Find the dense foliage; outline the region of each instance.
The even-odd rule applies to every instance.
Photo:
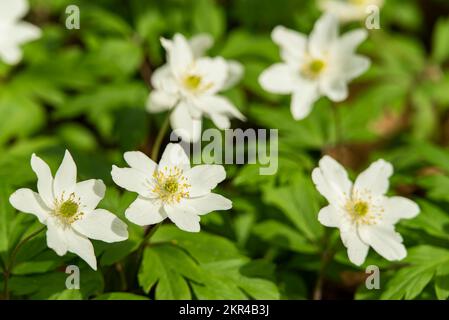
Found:
[[[158,229],[147,246],[141,247],[145,229],[128,221],[129,240],[112,244],[94,241],[99,268],[95,272],[77,256],[70,254],[60,257],[46,245],[45,232],[25,243],[17,254],[9,283],[12,298],[44,299],[307,299],[312,297],[370,299],[447,299],[449,295],[449,80],[449,6],[446,1],[413,1],[387,0],[381,11],[381,29],[369,31],[369,36],[358,51],[372,60],[371,69],[350,84],[350,98],[335,105],[324,97],[318,101],[309,117],[300,121],[294,121],[289,111],[290,97],[266,93],[257,80],[262,71],[279,60],[279,50],[269,36],[273,28],[281,24],[307,34],[321,14],[313,0],[240,0],[230,1],[196,0],[97,0],[34,0],[26,19],[42,29],[42,37],[23,46],[24,58],[18,66],[0,63],[0,270],[4,272],[19,241],[41,227],[35,217],[16,211],[7,200],[13,191],[24,186],[36,189],[36,177],[30,166],[31,153],[36,153],[46,161],[54,173],[61,162],[65,149],[69,149],[78,166],[78,179],[102,179],[107,187],[106,196],[99,206],[116,214],[125,221],[124,212],[137,195],[119,188],[112,181],[110,172],[113,164],[124,166],[123,152],[137,149],[150,155],[166,115],[146,113],[145,106],[151,88],[149,80],[153,71],[165,63],[165,54],[160,42],[160,36],[171,37],[177,32],[190,36],[207,31],[215,38],[215,44],[210,53],[239,61],[245,68],[243,81],[224,93],[248,119],[245,123],[235,119],[233,127],[279,129],[279,169],[275,175],[260,175],[258,164],[226,165],[227,178],[218,188],[220,193],[233,201],[233,210],[202,215],[200,234],[184,232],[167,222]],[[348,169],[352,178],[379,157],[391,162],[395,169],[389,193],[411,198],[419,204],[422,212],[414,219],[401,221],[397,226],[409,253],[403,261],[389,262],[371,250],[365,263],[358,268],[349,261],[337,229],[324,228],[317,219],[318,212],[326,203],[312,183],[311,172],[323,154],[330,154]],[[365,288],[365,267],[376,264],[381,270],[379,291]],[[80,6],[81,29],[67,30],[65,8],[72,4]],[[80,265],[80,290],[66,290],[66,265]],[[355,22],[341,28],[347,30],[361,25]],[[203,128],[215,127],[209,120],[204,120]]]

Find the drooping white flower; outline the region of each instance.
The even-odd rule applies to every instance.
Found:
[[[272,33],[272,40],[281,47],[281,55],[283,62],[272,65],[259,76],[259,83],[264,89],[270,92],[280,94],[292,94],[291,111],[294,119],[299,120],[308,116],[314,103],[322,96],[326,96],[333,101],[337,102],[345,100],[348,95],[347,83],[367,70],[370,64],[369,59],[356,54],[355,51],[357,47],[367,36],[367,32],[361,29],[355,30],[339,36],[339,27],[337,19],[333,16],[325,14],[317,21],[309,37],[281,26],[277,26]]]
[[[36,39],[40,37],[41,33],[39,28],[27,22],[21,21],[28,11],[29,7],[27,0],[0,0],[0,57],[6,64],[16,64],[22,59],[22,53],[20,46],[25,43]]]
[[[59,255],[65,255],[68,251],[77,255],[87,262],[96,271],[97,264],[93,246],[89,239],[101,240],[108,243],[122,241],[128,238],[127,225],[113,214],[104,209],[95,209],[98,204],[104,196],[106,187],[102,181],[93,179],[76,183],[77,169],[76,164],[67,150],[62,162],[53,179],[49,166],[40,158],[33,154],[31,160],[31,166],[38,179],[37,185],[38,193],[26,188],[19,189],[12,194],[9,200],[12,206],[20,211],[35,215],[39,221],[47,226],[47,245]]]
[[[138,197],[125,212],[126,217],[132,222],[142,226],[156,224],[162,221],[168,217],[177,227],[185,231],[194,232],[200,231],[200,216],[216,210],[229,210],[232,206],[231,201],[220,195],[211,192],[219,183],[225,179],[226,173],[222,165],[199,165],[191,168],[187,155],[179,144],[169,143],[166,148],[158,165],[141,152],[126,152],[123,157],[130,167],[124,168],[113,166],[111,175],[116,184],[130,191],[138,193]]]
[[[170,122],[172,127],[181,138],[190,142],[195,142],[199,140],[201,132],[201,120],[203,115],[209,117],[219,129],[225,129],[230,127],[230,118],[246,119],[227,98],[218,95],[218,93],[229,88],[239,81],[243,73],[242,65],[234,61],[227,61],[221,57],[210,58],[201,56],[212,44],[212,39],[205,35],[199,35],[187,41],[183,35],[177,33],[172,40],[161,39],[161,42],[167,53],[167,64],[161,67],[154,72],[151,80],[154,90],[150,93],[147,104],[147,110],[152,113],[171,110]]]
[[[326,12],[334,15],[338,17],[341,22],[347,22],[365,20],[370,13],[370,9],[374,6],[380,9],[383,6],[384,0],[318,0],[318,5],[320,9]]]
[[[342,241],[346,247],[350,261],[357,265],[363,264],[367,255],[370,246],[379,254],[388,260],[402,260],[406,255],[406,249],[402,242],[402,238],[399,233],[395,232],[394,225],[401,219],[409,219],[417,216],[420,210],[417,204],[411,200],[398,196],[389,197],[385,195],[389,186],[389,178],[393,172],[393,168],[391,164],[383,160],[379,160],[371,164],[369,168],[360,174],[353,185],[349,179],[346,171],[339,163],[329,156],[324,156],[319,163],[319,167],[314,169],[312,173],[312,178],[318,190],[328,201],[329,205],[321,209],[318,216],[319,221],[325,226],[339,228]]]

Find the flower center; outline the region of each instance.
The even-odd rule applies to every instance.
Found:
[[[69,218],[74,216],[78,211],[79,205],[75,202],[71,200],[67,200],[60,205],[59,210],[59,214],[64,217]]]
[[[54,210],[53,214],[58,218],[63,225],[69,225],[76,221],[80,219],[83,214],[80,210],[80,199],[76,199],[74,193],[71,193],[69,197],[66,200],[63,193],[60,199],[55,199],[54,204]]]
[[[367,4],[368,1],[366,0],[349,0],[348,2],[355,5],[363,5]]]
[[[311,61],[304,66],[301,71],[303,75],[307,78],[311,79],[315,79],[319,76],[326,66],[326,62],[320,59],[312,59]]]
[[[367,202],[361,201],[357,201],[353,206],[353,213],[356,215],[361,217],[366,216],[367,212],[368,214],[369,207]]]
[[[184,82],[185,85],[189,90],[194,91],[198,90],[202,81],[202,79],[200,76],[196,75],[187,75],[189,76],[185,77]]]
[[[186,182],[187,180],[183,175],[183,171],[179,168],[175,166],[170,168],[165,167],[161,170],[156,170],[153,175],[155,181],[155,185],[152,192],[158,195],[159,199],[163,202],[168,204],[179,203],[182,198],[189,198],[189,189],[191,185]]]

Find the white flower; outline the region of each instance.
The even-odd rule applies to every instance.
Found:
[[[220,195],[211,192],[219,183],[225,179],[226,174],[223,165],[199,165],[191,168],[187,155],[179,144],[169,143],[165,150],[158,165],[144,154],[140,152],[125,152],[124,157],[130,168],[119,168],[113,165],[112,178],[116,184],[130,191],[138,193],[138,197],[125,212],[126,217],[134,223],[143,226],[159,223],[168,217],[176,226],[185,231],[194,232],[200,231],[200,216],[216,210],[229,210],[232,206],[231,201]]]
[[[349,32],[342,36],[338,34],[339,27],[337,19],[331,15],[323,15],[316,23],[312,32],[308,38],[304,35],[279,25],[272,32],[272,40],[280,46],[283,62],[272,65],[260,75],[259,82],[264,89],[271,92],[281,94],[292,94],[291,109],[293,117],[297,120],[305,118],[309,114],[314,103],[323,95],[328,97],[333,101],[337,102],[345,100],[348,95],[347,83],[367,70],[370,64],[369,59],[355,54],[356,47],[367,37],[367,31],[360,29]]]
[[[326,226],[339,228],[342,241],[348,250],[348,254],[350,261],[357,265],[361,265],[365,260],[370,246],[379,254],[389,260],[402,260],[406,255],[406,249],[402,243],[402,237],[395,231],[394,226],[400,219],[409,219],[414,217],[420,212],[417,204],[409,199],[397,196],[391,197],[385,196],[389,186],[389,178],[393,172],[393,168],[391,164],[383,160],[378,160],[358,176],[354,184],[348,179],[347,173],[341,165],[329,156],[324,156],[319,163],[319,167],[314,169],[312,173],[312,178],[318,190],[328,201],[329,205],[321,209],[318,218],[321,223]]]
[[[40,37],[41,33],[39,28],[27,22],[21,21],[19,20],[25,16],[29,9],[28,2],[25,0],[0,0],[0,57],[6,64],[16,64],[21,60],[22,56],[20,45],[36,39]]]
[[[35,215],[39,221],[47,226],[47,245],[62,257],[68,251],[78,255],[96,271],[97,264],[93,246],[89,239],[101,240],[109,243],[126,240],[128,236],[127,225],[107,210],[95,208],[104,196],[105,186],[102,181],[93,179],[76,183],[77,168],[69,152],[66,150],[64,158],[53,179],[49,166],[40,158],[33,154],[31,160],[31,166],[38,179],[37,185],[38,193],[26,188],[19,189],[11,195],[9,201],[17,210]]]
[[[338,17],[341,22],[347,22],[364,20],[370,13],[370,8],[374,6],[380,9],[383,6],[384,0],[319,0],[318,5],[320,9],[328,13],[330,13]]]
[[[195,142],[199,140],[201,133],[201,119],[203,115],[209,116],[216,126],[222,130],[230,127],[230,118],[234,117],[242,120],[246,119],[227,98],[218,95],[219,92],[227,89],[239,81],[243,73],[243,68],[239,63],[232,61],[227,61],[221,57],[202,57],[203,52],[212,45],[212,39],[204,34],[192,38],[189,43],[182,34],[176,34],[172,40],[161,39],[162,46],[166,49],[168,63],[155,71],[151,80],[154,90],[150,93],[147,104],[147,110],[152,113],[164,111],[173,109],[170,118],[171,126],[180,137],[186,141]]]

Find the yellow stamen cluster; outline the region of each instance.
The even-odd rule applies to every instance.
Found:
[[[356,5],[363,5],[367,4],[368,1],[366,0],[349,0],[349,3]]]
[[[353,222],[358,224],[373,225],[378,223],[382,216],[384,209],[375,204],[372,200],[371,196],[367,195],[362,198],[358,195],[353,195],[351,199],[346,202],[345,209],[349,214]]]
[[[63,192],[60,199],[54,199],[54,210],[53,214],[59,219],[62,224],[67,226],[78,220],[82,217],[83,213],[84,212],[80,212],[80,199],[75,197],[75,194],[72,192],[66,200]]]
[[[324,69],[326,66],[326,64],[323,60],[319,59],[311,59],[301,70],[301,72],[306,78],[311,79],[316,79]]]
[[[196,93],[200,93],[205,91],[209,89],[212,85],[212,83],[204,83],[203,78],[199,75],[193,74],[189,74],[183,78],[183,83],[186,89],[187,89],[191,92]]]
[[[152,192],[158,195],[159,199],[163,202],[168,204],[179,203],[182,198],[189,198],[189,189],[191,185],[187,183],[187,179],[183,175],[183,171],[179,168],[175,166],[170,168],[165,167],[161,170],[155,170],[153,174],[153,178],[155,179],[155,185]]]

